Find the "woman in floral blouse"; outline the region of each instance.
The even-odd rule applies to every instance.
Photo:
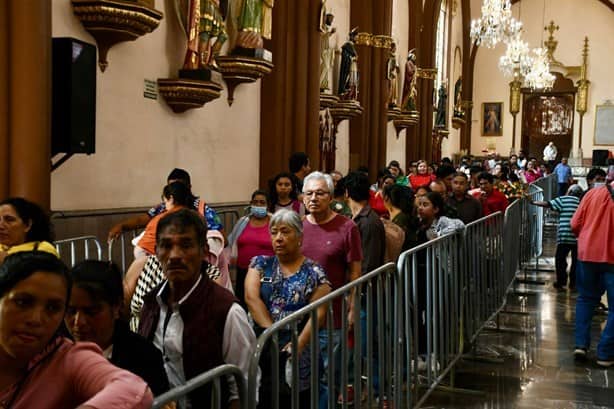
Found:
[[[287,316],[324,296],[330,292],[331,287],[324,271],[318,264],[304,256],[301,251],[302,233],[302,222],[298,214],[290,210],[282,209],[272,216],[269,227],[275,256],[257,256],[252,259],[245,283],[246,300],[250,314],[259,329],[266,329]],[[326,306],[324,305],[317,310],[318,322],[314,325],[308,320],[299,334],[297,351],[292,350],[290,330],[280,332],[279,343],[282,354],[299,358],[299,379],[298,383],[301,403],[309,402],[310,356],[308,346],[312,332],[322,325],[325,318]],[[271,397],[265,390],[271,386],[267,368],[262,368],[263,374],[259,407],[270,407],[266,401]],[[285,407],[282,401],[285,396],[281,395],[280,400],[280,407]],[[267,364],[270,360],[262,358],[260,363]]]

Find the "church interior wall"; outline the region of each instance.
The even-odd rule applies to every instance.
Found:
[[[594,146],[595,106],[604,103],[607,99],[614,100],[614,85],[611,74],[611,67],[614,62],[611,40],[614,36],[614,14],[603,4],[594,0],[546,0],[544,17],[544,1],[521,1],[513,6],[514,16],[519,17],[524,24],[524,37],[531,48],[537,47],[549,34],[542,29],[552,20],[561,28],[553,34],[559,43],[554,57],[563,64],[569,66],[579,66],[583,60],[581,54],[585,35],[589,37],[588,78],[591,82],[589,90],[588,111],[584,116],[583,123],[582,150],[584,158],[590,158],[593,149],[603,149],[605,146]],[[508,155],[512,141],[512,116],[509,112],[509,79],[504,77],[497,65],[500,57],[505,51],[504,45],[499,45],[494,49],[480,48],[476,57],[474,76],[474,101],[471,147],[471,154],[479,154],[489,143],[494,145],[497,152],[504,155]],[[503,102],[503,137],[481,137],[481,111],[483,102]],[[521,145],[522,110],[517,116],[516,151]],[[576,111],[574,118],[573,147],[577,148],[579,132],[579,116]],[[473,19],[479,14],[480,0],[472,0]]]
[[[247,201],[258,184],[260,116],[260,83],[240,85],[235,92],[235,100],[232,106],[228,106],[225,87],[220,98],[207,104],[203,108],[191,110],[181,114],[174,114],[159,95],[157,100],[143,98],[144,81],[175,76],[183,61],[185,50],[185,40],[174,14],[171,2],[156,0],[155,8],[163,12],[164,17],[156,30],[132,42],[121,43],[111,48],[108,55],[109,65],[104,73],[97,71],[96,152],[93,156],[75,155],[51,174],[51,206],[53,210],[74,210],[123,208],[148,206],[158,201],[169,171],[175,167],[185,168],[191,173],[194,192],[205,197],[208,202],[224,202]],[[73,14],[70,0],[53,0],[52,5],[53,37],[72,37],[94,44],[94,39],[85,30]]]

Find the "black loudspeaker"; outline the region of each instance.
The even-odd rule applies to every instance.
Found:
[[[598,150],[593,150],[592,161],[592,165],[595,166],[607,166],[607,162],[609,154],[609,150],[605,149],[596,149]]]
[[[80,153],[91,154],[95,152],[96,100],[96,46],[71,38],[53,38],[52,59],[52,155],[59,153]]]

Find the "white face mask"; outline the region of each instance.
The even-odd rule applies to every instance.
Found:
[[[597,188],[605,186],[607,184],[604,182],[594,182],[593,184],[593,188]]]

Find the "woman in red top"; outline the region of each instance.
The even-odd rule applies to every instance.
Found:
[[[246,308],[244,287],[245,279],[252,258],[259,256],[271,256],[274,254],[269,231],[269,225],[271,214],[267,211],[268,205],[268,196],[265,191],[257,190],[252,194],[249,214],[241,218],[236,224],[228,238],[229,245],[231,249],[231,263],[236,269],[235,295],[239,300],[242,306]]]
[[[420,160],[417,165],[417,175],[410,175],[409,179],[412,189],[416,190],[418,188],[424,186],[429,185],[432,180],[432,175],[428,174],[428,163],[424,160]]]
[[[386,170],[385,172],[380,172],[380,176],[378,179],[377,187],[377,191],[374,192],[370,190],[370,195],[369,204],[372,209],[381,217],[388,219],[389,217],[389,213],[384,201],[383,190],[385,186],[392,185],[396,183],[396,178]]]

